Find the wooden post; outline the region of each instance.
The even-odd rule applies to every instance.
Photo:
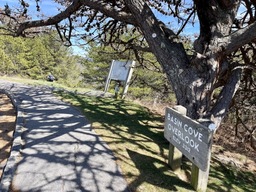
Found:
[[[200,170],[196,165],[192,163],[191,176],[191,184],[195,190],[200,192],[204,192],[208,189],[207,188],[208,181],[210,168],[211,152],[207,153],[209,154],[208,155],[208,159],[207,168],[205,171]],[[208,127],[210,131],[216,130],[214,129],[216,128],[215,124],[214,124],[210,122],[207,127]],[[209,144],[210,152],[211,151],[212,143],[212,139],[210,141],[210,146]]]
[[[191,184],[197,192],[198,191],[205,192],[207,188],[210,166],[211,151],[213,134],[216,129],[216,125],[209,120],[211,119],[200,119],[196,121],[191,119],[186,116],[187,111],[185,107],[181,106],[175,106],[173,109],[169,108],[166,109],[164,133],[165,138],[170,142],[169,147],[169,152],[168,163],[174,171],[180,170],[181,161],[183,153],[192,163],[191,180]]]
[[[172,170],[176,172],[180,171],[180,169],[182,161],[182,154],[173,144],[169,143],[169,150],[168,163]],[[184,107],[180,105],[178,105],[173,108],[178,112],[183,115],[186,115],[187,111],[188,110]]]
[[[199,169],[196,165],[192,164],[191,175],[191,184],[195,190],[201,192],[205,192],[207,189],[208,180],[210,167],[210,158],[209,160],[208,167],[206,171],[203,171]]]
[[[125,80],[124,89],[123,87],[122,97],[120,98],[124,99],[127,93],[129,85],[130,85],[130,82],[133,71],[133,67],[135,66],[135,61],[128,61],[131,62],[128,67],[129,67],[128,73],[126,78]]]
[[[182,161],[182,154],[175,146],[170,143],[169,144],[169,154],[168,163],[171,168],[174,172],[176,172],[180,171],[180,169]]]
[[[104,93],[106,93],[108,91],[109,85],[111,81],[111,75],[113,68],[113,67],[115,60],[113,60],[111,64],[110,71],[109,69],[108,77],[107,77],[105,86]]]

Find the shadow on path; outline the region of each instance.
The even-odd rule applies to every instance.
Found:
[[[17,167],[13,172],[13,176],[11,186],[13,190],[34,192],[67,191],[126,191],[126,183],[121,175],[112,153],[104,142],[92,131],[89,123],[79,111],[67,104],[57,99],[53,96],[48,88],[26,86],[19,84],[13,84],[1,81],[3,87],[13,93],[18,104],[19,118],[17,126],[17,130],[18,139],[16,138],[13,149],[16,150],[15,161],[18,161]],[[1,184],[3,189],[5,185],[3,177]],[[5,177],[8,177],[8,170]]]

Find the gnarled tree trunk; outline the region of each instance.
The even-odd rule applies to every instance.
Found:
[[[107,34],[112,32],[119,22],[120,26],[125,25],[133,25],[144,35],[149,47],[158,60],[167,76],[169,81],[172,86],[177,98],[178,104],[186,107],[188,112],[188,116],[194,119],[203,118],[211,119],[218,127],[228,110],[240,83],[240,79],[243,67],[237,65],[233,60],[229,58],[229,55],[243,46],[256,40],[256,22],[251,10],[256,4],[249,0],[246,5],[248,12],[252,14],[250,22],[246,22],[246,27],[231,31],[232,27],[236,20],[236,17],[241,0],[194,0],[191,4],[190,10],[195,8],[200,24],[200,34],[198,38],[194,43],[194,56],[188,56],[181,42],[174,32],[157,20],[152,10],[153,4],[157,4],[161,7],[165,3],[178,7],[182,6],[180,1],[169,1],[159,0],[160,4],[156,1],[138,0],[88,0],[84,1],[76,0],[70,1],[54,1],[65,5],[66,9],[55,15],[47,19],[43,20],[20,22],[10,31],[19,36],[24,35],[27,29],[42,26],[55,25],[61,37],[59,23],[67,18],[68,22],[67,27],[63,29],[64,36],[69,29],[68,40],[74,27],[72,21],[79,17],[86,17],[86,21],[83,26],[87,25],[89,30],[92,27],[91,22],[94,20],[100,20],[98,26],[103,25],[101,34],[105,33]],[[10,15],[9,9],[5,9],[5,14],[15,21],[18,21]],[[72,19],[71,15],[76,15]],[[111,28],[110,32],[106,30]],[[108,22],[107,18],[111,18]]]
[[[224,79],[220,77],[228,73],[228,65],[227,56],[220,45],[221,38],[230,34],[231,25],[233,24],[238,7],[238,3],[224,4],[218,4],[217,1],[209,1],[199,0],[195,1],[201,26],[200,35],[194,46],[197,53],[193,60],[189,60],[184,48],[172,31],[168,30],[161,26],[149,7],[140,0],[126,0],[127,4],[134,15],[136,15],[136,20],[154,54],[157,58],[168,78],[173,88],[177,98],[178,104],[185,106],[188,111],[188,116],[195,119],[202,118],[210,118],[218,126],[225,115],[227,111],[238,86],[240,78],[241,70],[235,70],[225,77],[225,83],[222,90],[219,94],[219,98],[217,102],[213,103],[212,98],[214,91]]]

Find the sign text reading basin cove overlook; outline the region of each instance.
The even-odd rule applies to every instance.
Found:
[[[211,152],[211,147],[212,132],[208,128],[189,118],[181,114],[170,108],[167,108],[166,111],[165,120],[164,135],[167,140],[178,149],[199,168],[204,171],[207,169],[209,157]]]

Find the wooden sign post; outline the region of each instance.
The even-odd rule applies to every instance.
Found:
[[[176,172],[180,170],[181,165],[182,161],[182,154],[180,150],[178,150],[170,141],[169,146],[169,155],[168,162],[169,166],[173,169],[172,170]],[[185,107],[181,106],[175,106],[174,109],[178,112],[183,115],[186,115],[187,111],[187,109]]]
[[[186,110],[183,106],[176,106],[177,111],[173,109],[169,108],[166,109],[165,121],[164,134],[165,138],[170,142],[169,161],[170,166],[174,170],[178,170],[181,164],[181,157],[183,153],[193,164],[192,168],[191,183],[197,191],[206,191],[207,187],[208,178],[210,165],[211,152],[213,129],[208,128],[210,127],[204,125],[185,116]],[[175,156],[174,152],[178,150],[179,152]],[[213,124],[209,123],[212,127]]]

